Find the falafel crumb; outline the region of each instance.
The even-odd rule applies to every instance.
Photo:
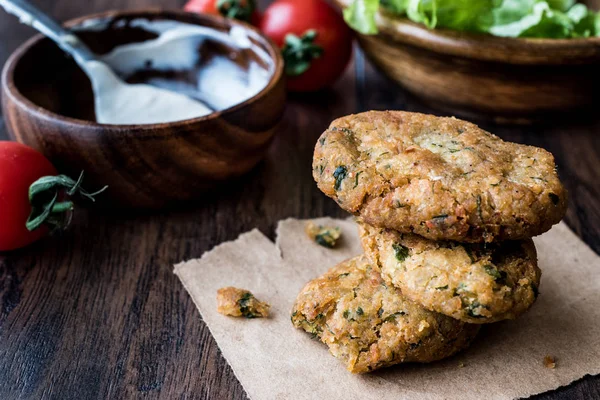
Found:
[[[557,361],[556,357],[550,355],[546,355],[543,361],[543,365],[547,368],[551,369],[555,369],[556,367]]]
[[[340,227],[332,227],[320,225],[315,224],[313,221],[308,221],[305,227],[305,231],[309,238],[310,238],[320,245],[327,248],[334,248],[337,244],[340,237],[342,233]]]
[[[268,303],[259,301],[250,291],[233,287],[226,287],[218,290],[217,293],[217,310],[220,314],[236,317],[244,317],[248,319],[257,318],[265,318],[269,316],[270,305]]]

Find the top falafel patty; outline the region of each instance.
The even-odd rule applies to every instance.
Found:
[[[449,240],[472,243],[523,239],[538,235],[548,230],[563,218],[567,207],[567,194],[558,177],[552,154],[541,148],[506,142],[471,123],[453,118],[444,118],[415,113],[395,111],[371,111],[336,119],[322,135],[316,144],[313,162],[313,175],[320,189],[347,211],[360,215],[367,224],[408,233],[414,233],[433,240]]]

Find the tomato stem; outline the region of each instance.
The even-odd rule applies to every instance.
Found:
[[[255,0],[217,0],[217,8],[220,14],[228,18],[238,19],[243,21],[250,22],[254,11],[256,9],[256,5]]]
[[[285,61],[285,69],[286,75],[294,77],[301,75],[309,69],[314,59],[320,58],[324,54],[324,49],[320,46],[314,43],[318,33],[314,30],[308,30],[300,37],[293,34],[286,35],[285,40],[285,44],[282,50],[283,57]]]
[[[82,172],[76,182],[69,177],[64,175],[42,177],[33,183],[29,189],[29,200],[32,207],[32,211],[26,223],[26,228],[30,231],[37,229],[43,225],[48,225],[53,231],[65,229],[69,225],[74,207],[74,203],[70,200],[60,201],[58,199],[64,196],[72,197],[76,195],[94,202],[97,195],[105,191],[109,187],[106,186],[100,190],[92,193],[88,192],[80,186],[83,181],[84,173]]]
[[[70,201],[65,201],[67,202],[56,203],[52,208],[51,212],[54,213],[63,213],[68,211],[72,211],[74,208],[74,203]]]

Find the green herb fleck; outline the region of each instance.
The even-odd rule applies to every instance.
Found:
[[[442,220],[447,218],[448,216],[448,214],[442,214],[434,216],[433,215],[432,219],[440,219]]]
[[[349,319],[350,313],[350,311],[349,310],[345,310],[343,313],[343,317],[346,319]]]
[[[467,315],[473,318],[485,318],[485,316],[483,316],[477,313],[476,315],[476,310],[472,308],[468,308],[467,311]]]
[[[394,203],[394,207],[397,208],[402,208],[407,207],[407,205],[402,203],[398,200],[395,200]]]
[[[318,244],[324,247],[329,248],[334,248],[336,245],[338,240],[341,236],[341,231],[339,227],[333,228],[315,224],[312,222],[310,222],[306,225],[305,230],[308,236],[314,240]]]
[[[335,179],[334,189],[337,191],[340,190],[342,182],[347,176],[347,171],[348,173],[346,166],[338,166],[335,170],[333,174],[333,176]]]
[[[462,283],[459,283],[458,287],[454,289],[453,296],[455,297],[460,295],[459,291],[460,292],[467,288],[465,284],[461,282]]]
[[[490,264],[485,264],[484,267],[486,273],[494,278],[495,282],[502,284],[504,284],[506,280],[508,274],[504,271],[499,271],[494,265]]]
[[[324,229],[319,232],[315,237],[315,242],[320,245],[327,248],[334,248],[341,234],[339,228],[333,229]]]
[[[325,137],[321,137],[319,140],[320,145],[323,146],[325,143],[326,139]]]
[[[364,310],[360,307],[358,307],[356,313],[359,317],[360,316],[364,314]]]
[[[355,189],[358,185],[359,179],[359,175],[363,172],[361,171],[360,171],[356,173],[355,178],[355,183],[354,187]]]
[[[437,290],[447,290],[449,286],[447,285],[438,287],[434,288]]]
[[[391,322],[395,321],[397,316],[402,316],[407,314],[403,311],[401,311],[392,314],[388,316],[384,319],[384,322]]]
[[[335,335],[335,334],[331,329],[328,324],[325,324],[326,327],[329,332],[333,335]]]
[[[250,293],[248,292],[243,294],[241,298],[238,300],[238,304],[240,308],[240,311],[244,317],[250,319],[259,317],[259,315],[253,312],[251,308],[250,307],[249,302],[255,297]]]
[[[397,261],[402,262],[408,257],[409,253],[409,249],[401,244],[395,243],[392,246],[394,251],[395,257]]]
[[[311,330],[304,329],[311,335],[311,339],[316,339],[322,331],[322,328],[313,324],[312,324],[307,321],[308,328]]]
[[[338,278],[346,277],[347,276],[351,274],[349,273],[344,273],[339,275],[338,274]]]
[[[478,301],[474,301],[471,303],[466,305],[466,307],[467,315],[473,318],[485,318],[485,316],[480,315],[479,310],[479,308],[485,308],[485,306],[482,306]]]
[[[455,153],[461,151],[461,149],[449,149],[450,154],[451,153]]]
[[[549,193],[549,197],[554,205],[558,205],[559,201],[560,201],[559,196],[553,193]]]
[[[383,308],[381,308],[377,311],[379,312],[377,313],[379,318],[381,318],[381,315],[382,317],[384,311]]]

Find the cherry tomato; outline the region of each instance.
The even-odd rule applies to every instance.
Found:
[[[256,11],[255,0],[189,0],[184,7],[184,10],[188,12],[209,14],[214,15],[221,15],[226,17],[233,18],[252,23],[257,26],[260,22],[260,13]]]
[[[214,15],[218,15],[219,13],[217,9],[216,2],[218,0],[191,0],[184,5],[184,10],[188,12],[199,13],[204,13]]]
[[[260,26],[261,30],[283,49],[288,77],[288,88],[293,91],[313,91],[321,89],[332,84],[342,75],[350,60],[352,52],[352,33],[340,14],[324,0],[278,0],[269,6],[263,16]]]
[[[35,181],[44,176],[56,175],[57,171],[51,163],[41,153],[27,146],[14,142],[0,141],[0,251],[14,250],[28,245],[38,240],[49,232],[46,227],[41,227],[31,232],[26,227],[26,222],[32,210],[28,196],[29,187]]]

